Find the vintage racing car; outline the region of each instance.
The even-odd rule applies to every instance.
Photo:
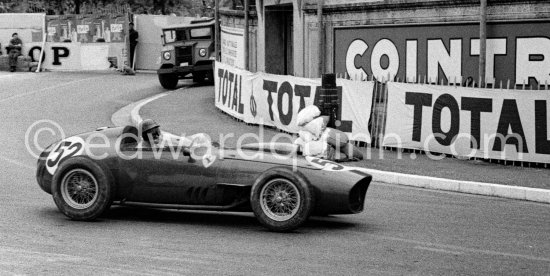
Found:
[[[293,149],[292,144],[250,144],[237,149],[215,147],[183,147],[180,155],[173,147],[155,148],[143,148],[138,146],[139,134],[134,126],[102,128],[95,131],[73,136],[54,143],[43,151],[38,161],[36,177],[39,185],[44,191],[52,195],[55,203],[62,213],[74,220],[94,220],[113,204],[173,209],[229,211],[253,211],[260,223],[273,231],[288,231],[298,228],[311,214],[353,214],[363,211],[366,193],[372,177],[358,168],[350,167],[316,158],[298,156],[294,158],[281,157]]]

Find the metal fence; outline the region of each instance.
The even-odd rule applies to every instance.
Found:
[[[369,123],[369,129],[372,139],[371,145],[363,142],[355,142],[355,145],[361,147],[372,147],[392,151],[399,151],[403,153],[407,153],[441,155],[442,153],[431,152],[424,150],[381,146],[385,135],[385,129],[387,117],[387,103],[388,93],[387,82],[400,82],[415,83],[446,86],[453,86],[472,87],[488,89],[510,89],[531,91],[534,90],[547,90],[550,94],[550,84],[546,80],[544,84],[534,85],[529,85],[525,83],[518,84],[509,80],[505,82],[503,81],[497,83],[493,80],[492,82],[488,82],[480,86],[481,80],[475,81],[464,77],[465,81],[460,84],[456,82],[433,82],[425,76],[420,78],[418,82],[403,81],[398,78],[393,78],[389,77],[378,80],[372,76],[363,75],[359,76],[350,76],[346,73],[336,74],[337,78],[350,80],[363,81],[374,81],[374,89],[372,99],[372,108]],[[488,159],[476,157],[461,157],[448,154],[443,154],[450,157],[472,160],[480,160],[497,164],[527,167],[542,168],[550,168],[550,163],[542,163],[496,159]]]

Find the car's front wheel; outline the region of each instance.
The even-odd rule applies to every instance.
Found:
[[[177,85],[179,80],[177,75],[175,74],[159,74],[158,76],[161,86],[166,89],[172,89],[176,88]]]
[[[54,201],[60,211],[68,217],[75,220],[94,220],[110,207],[112,200],[114,184],[113,178],[110,172],[88,158],[82,157],[73,157],[60,165],[53,177],[52,182],[52,193]]]
[[[309,184],[303,175],[298,172],[294,172],[286,168],[275,168],[265,172],[257,179],[252,188],[251,195],[251,206],[258,220],[269,229],[275,231],[290,231],[296,229],[306,221],[310,214],[314,206],[314,196]]]

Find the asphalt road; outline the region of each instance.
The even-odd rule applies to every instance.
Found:
[[[0,113],[1,123],[0,182],[0,274],[70,274],[164,275],[179,274],[270,275],[274,274],[403,275],[449,274],[474,275],[550,275],[550,206],[520,201],[426,190],[373,183],[367,195],[366,212],[356,215],[313,218],[295,233],[270,233],[258,224],[252,214],[155,210],[115,207],[103,218],[95,222],[77,222],[69,220],[58,211],[51,197],[39,188],[34,177],[36,159],[25,149],[26,130],[37,121],[47,119],[58,123],[67,135],[91,130],[99,126],[110,125],[111,114],[128,103],[162,92],[155,75],[120,76],[115,73],[20,73],[13,75],[0,73]],[[43,145],[53,141],[54,137],[45,132],[36,139]],[[205,93],[211,92],[213,87],[204,87]]]

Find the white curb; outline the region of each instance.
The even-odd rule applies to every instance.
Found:
[[[418,187],[437,190],[441,190],[465,193],[523,200],[546,203],[550,204],[550,189],[543,189],[514,186],[497,184],[466,181],[448,179],[424,176],[413,175],[391,172],[369,169],[362,169],[374,176],[372,181]]]

